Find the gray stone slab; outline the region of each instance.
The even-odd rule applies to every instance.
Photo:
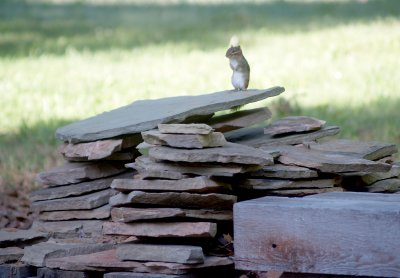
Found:
[[[129,105],[83,120],[67,125],[58,129],[56,133],[57,138],[63,141],[67,141],[72,143],[93,141],[110,138],[126,134],[131,134],[149,130],[156,128],[158,124],[163,123],[180,122],[193,115],[207,115],[215,112],[229,109],[236,106],[258,101],[270,97],[277,96],[283,92],[285,88],[279,87],[272,87],[274,88],[263,90],[248,90],[244,93],[239,93],[231,91],[225,91],[209,94],[194,96],[182,96],[151,100],[143,100],[137,101]]]
[[[304,180],[295,180],[273,179],[246,179],[238,184],[239,187],[248,189],[257,190],[266,190],[287,189],[291,189],[312,188],[327,188],[334,187],[337,182],[333,179],[326,179]]]
[[[116,256],[116,250],[109,250],[107,251],[99,252],[88,255],[80,255],[61,258],[49,259],[47,263],[48,267],[56,267],[62,269],[69,270],[82,271],[87,270],[91,271],[95,270],[99,271],[110,270],[115,270],[147,273],[170,274],[183,274],[197,270],[210,269],[217,270],[229,268],[233,266],[233,262],[230,258],[224,257],[206,256],[203,264],[192,264],[194,265],[160,262],[147,262],[125,261],[120,261]]]
[[[314,178],[318,177],[317,171],[308,168],[296,166],[285,165],[279,164],[271,165],[262,168],[264,169],[249,173],[249,176],[254,177],[266,177],[273,178],[294,179],[299,179]]]
[[[31,266],[25,265],[18,263],[20,264],[12,264],[0,265],[0,277],[3,278],[24,278],[32,276],[34,276],[36,272],[36,268]]]
[[[78,271],[68,271],[56,269],[52,269],[43,267],[44,268],[38,268],[37,271],[37,278],[89,278],[93,277],[93,276],[86,272]]]
[[[119,178],[132,178],[134,173],[130,172],[119,175],[110,177],[81,183],[62,186],[52,187],[37,190],[30,193],[29,198],[31,202],[46,200],[63,198],[67,197],[80,196],[89,193],[109,188],[113,180]]]
[[[44,221],[34,220],[33,224],[31,229],[37,231],[48,233],[52,234],[52,238],[64,239],[65,238],[78,237],[82,238],[87,237],[93,237],[102,233],[102,225],[103,221],[99,220],[88,220],[66,221]]]
[[[284,146],[280,148],[281,155],[278,159],[282,164],[291,165],[295,165],[309,168],[316,169],[322,172],[334,173],[347,172],[385,172],[390,171],[391,165],[387,164],[349,156],[332,153],[327,153],[299,147]]]
[[[22,248],[16,247],[8,247],[4,248],[0,248],[0,264],[15,262],[19,260],[23,255],[24,254],[24,250]]]
[[[156,161],[150,158],[145,156],[141,156],[136,159],[133,167],[139,171],[143,169],[151,171],[166,171],[175,173],[190,174],[200,175],[209,177],[216,176],[226,176],[231,177],[236,174],[250,172],[258,170],[263,167],[259,165],[251,165],[227,163],[222,164],[204,163],[182,163],[166,162]]]
[[[166,274],[146,273],[123,272],[110,272],[112,273],[108,273],[104,274],[104,278],[195,278],[195,276],[189,275],[178,275]]]
[[[204,255],[201,247],[197,246],[182,245],[140,244],[122,244],[117,247],[117,258],[123,261],[141,261],[170,262],[174,263],[195,264],[204,263]]]
[[[191,124],[158,124],[158,129],[160,133],[165,134],[177,134],[196,135],[206,135],[210,134],[213,130],[213,128],[206,124],[198,123],[193,123]]]
[[[119,207],[120,208],[114,207],[111,212],[112,220],[118,222],[131,222],[141,220],[157,219],[177,217],[181,216],[185,216],[185,212],[181,209],[177,208],[141,208]]]
[[[366,184],[371,184],[377,181],[391,178],[400,177],[400,166],[398,165],[392,165],[392,168],[387,172],[382,172],[370,173],[362,175],[361,178]]]
[[[316,194],[318,194],[330,192],[341,192],[344,190],[340,187],[332,187],[328,188],[311,188],[293,189],[277,190],[261,191],[263,192],[262,196],[272,196],[291,197],[301,197]]]
[[[4,230],[0,230],[0,247],[16,246],[25,242],[29,243],[29,242],[37,240],[45,240],[50,235],[47,233],[38,231],[31,229],[28,230],[9,230],[11,231]]]
[[[142,191],[165,191],[188,192],[214,192],[222,189],[225,185],[222,183],[217,182],[203,176],[198,177],[176,180],[160,180],[156,179],[152,180],[134,179],[116,179],[112,182],[111,187],[116,190],[121,192]]]
[[[215,236],[217,231],[217,224],[208,222],[156,222],[152,223],[148,222],[144,223],[133,223],[111,222],[103,222],[103,234],[110,235],[126,235],[139,237],[160,238],[211,238]]]
[[[219,132],[212,132],[206,135],[198,134],[164,134],[157,130],[151,130],[149,131],[142,132],[142,135],[144,142],[154,145],[161,145],[173,147],[177,148],[198,149],[206,148],[211,147],[219,147],[224,146],[227,142],[223,134]]]
[[[255,108],[257,109],[242,110],[231,113],[218,116],[214,116],[209,123],[216,131],[222,132],[226,132],[234,130],[241,128],[248,127],[267,120],[267,119],[271,118],[272,112],[267,108]]]
[[[139,191],[134,191],[128,194],[120,193],[110,198],[110,206],[137,205],[153,205],[173,207],[194,208],[223,209],[231,209],[233,205],[237,200],[237,197],[233,195],[212,193],[206,194],[187,193],[185,192],[180,193],[174,192],[154,193],[150,193]]]
[[[329,136],[334,136],[340,132],[340,128],[335,126],[326,126],[317,131],[313,131],[305,133],[291,134],[289,135],[276,137],[269,135],[264,134],[264,127],[246,128],[238,129],[238,130],[226,133],[225,134],[226,139],[230,142],[238,143],[254,147],[261,148],[274,146],[287,145],[292,145],[301,144],[304,142],[308,142],[323,138]]]
[[[58,199],[39,201],[31,203],[31,209],[42,212],[43,211],[53,211],[76,210],[80,209],[85,210],[96,208],[104,205],[108,203],[110,197],[114,195],[114,190],[108,189],[88,194],[76,197],[71,197]]]
[[[302,116],[289,116],[291,117],[286,117],[275,121],[269,125],[264,128],[264,134],[275,136],[290,133],[297,133],[317,130],[321,129],[326,122],[312,117]]]
[[[51,186],[56,186],[77,183],[89,180],[97,179],[106,177],[118,174],[126,171],[122,163],[112,162],[68,162],[63,165],[53,168],[46,172],[39,173],[37,176],[37,182]]]
[[[112,244],[75,244],[42,242],[29,247],[25,247],[24,251],[24,255],[22,261],[30,265],[41,267],[46,266],[46,261],[50,258],[58,258],[76,255],[87,254],[98,252],[111,249],[114,247]]]
[[[372,141],[367,141],[369,142],[355,140],[343,139],[337,139],[321,143],[314,143],[308,144],[309,149],[320,151],[352,156],[353,157],[362,158],[371,160],[375,160],[392,155],[398,151],[396,144],[390,144]]]
[[[53,211],[44,211],[39,214],[39,220],[51,221],[72,220],[80,220],[101,219],[105,219],[110,217],[111,206],[106,205],[90,210],[75,210]]]
[[[137,170],[138,171],[138,175],[136,176],[140,176],[143,179],[160,179],[177,180],[190,178],[190,176],[188,175],[183,174],[179,172],[171,171],[167,171],[160,169],[161,170],[153,169],[145,169],[136,165],[137,164],[131,163],[133,164],[127,164],[126,167],[131,167]]]
[[[316,195],[308,196],[306,197],[309,198],[317,198],[331,200],[349,200],[363,202],[389,202],[400,203],[400,201],[399,196],[398,196],[394,194],[374,193],[362,192],[332,192],[328,193],[325,193]]]
[[[273,157],[267,152],[244,145],[232,143],[227,143],[224,147],[201,149],[176,149],[168,147],[160,146],[151,147],[149,151],[149,156],[154,159],[171,161],[176,162],[188,162],[193,163],[202,162],[235,163],[240,164],[263,165],[269,165],[273,164]]]
[[[366,187],[368,192],[379,192],[394,193],[400,191],[400,179],[396,178],[394,179],[387,179],[378,181]]]
[[[202,209],[183,209],[184,213],[185,213],[185,217],[189,218],[202,219],[208,220],[227,221],[231,221],[233,218],[233,214],[232,210],[222,210]]]

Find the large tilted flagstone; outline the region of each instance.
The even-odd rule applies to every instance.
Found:
[[[195,208],[222,209],[231,209],[233,205],[237,200],[237,196],[232,195],[212,193],[206,194],[199,194],[182,192],[180,193],[174,192],[152,193],[138,191],[134,191],[128,194],[120,193],[110,198],[110,206],[120,206],[132,204],[147,205],[156,205],[172,207]]]
[[[184,163],[164,162],[156,161],[150,158],[145,156],[141,156],[136,159],[134,165],[130,164],[126,166],[132,167],[138,170],[144,169],[149,171],[161,171],[170,172],[174,173],[174,176],[179,177],[178,173],[185,174],[193,174],[205,176],[209,177],[212,176],[232,176],[239,173],[243,173],[255,171],[261,169],[262,166],[258,165],[232,164],[233,163],[228,164],[198,163]]]
[[[51,186],[54,186],[70,184],[82,182],[88,180],[98,179],[118,174],[126,171],[122,163],[98,162],[68,162],[63,165],[53,168],[46,172],[42,172],[37,175],[37,181],[40,183]]]
[[[178,162],[208,162],[231,163],[259,165],[269,165],[273,164],[273,158],[268,152],[239,144],[231,143],[227,143],[224,147],[212,148],[196,150],[198,149],[176,149],[168,147],[160,146],[151,147],[149,151],[149,156],[154,159]]]
[[[117,258],[123,261],[141,261],[170,262],[174,263],[195,264],[204,263],[204,255],[201,247],[197,246],[181,245],[165,245],[143,244],[123,244],[117,247]]]
[[[256,108],[258,109],[243,110],[232,113],[227,114],[218,116],[214,116],[208,124],[212,126],[216,131],[222,132],[226,132],[242,128],[251,126],[255,124],[260,123],[270,118],[272,114],[268,108]]]
[[[248,174],[252,177],[267,177],[271,178],[292,179],[299,179],[314,178],[318,177],[317,171],[308,168],[296,166],[285,165],[279,164],[274,164],[276,165],[271,165],[263,167],[263,169],[250,173]]]
[[[60,128],[56,131],[56,136],[61,140],[73,143],[94,141],[116,137],[120,135],[138,133],[156,128],[158,124],[162,123],[179,122],[190,116],[197,115],[207,115],[215,112],[229,109],[233,107],[242,105],[278,95],[285,90],[281,87],[275,87],[265,90],[248,90],[244,92],[225,91],[195,96],[182,96],[151,100],[140,100],[126,106],[83,120],[70,124]]]
[[[156,179],[152,180],[134,179],[115,179],[112,183],[110,187],[121,192],[142,191],[166,191],[201,192],[205,192],[216,191],[224,187],[223,183],[219,183],[208,178],[203,176],[183,179],[179,180],[164,180]]]
[[[178,274],[184,274],[197,269],[205,269],[213,267],[216,271],[220,267],[228,267],[233,265],[233,261],[229,258],[225,257],[210,257],[206,256],[203,264],[193,264],[195,265],[161,262],[147,262],[125,261],[121,261],[117,258],[115,249],[109,250],[86,255],[82,255],[60,258],[55,258],[47,260],[46,266],[49,267],[58,268],[66,270],[84,271],[86,270],[91,271],[95,270],[102,271],[109,269],[124,271],[151,273]]]
[[[151,131],[142,132],[142,135],[144,142],[154,145],[160,145],[169,146],[177,148],[185,148],[192,149],[190,148],[200,149],[208,147],[219,147],[224,146],[227,142],[223,134],[219,132],[213,132],[206,135],[198,134],[164,134],[157,130],[149,130]]]
[[[109,198],[114,194],[113,190],[109,189],[104,190],[76,197],[63,198],[61,199],[47,200],[34,202],[30,205],[32,209],[38,211],[57,211],[68,210],[87,209],[91,209],[99,207],[104,205],[108,203]]]
[[[308,145],[309,149],[325,152],[329,152],[337,154],[348,155],[354,157],[367,159],[371,160],[375,160],[392,155],[398,151],[396,144],[389,144],[378,142],[371,141],[369,142],[353,140],[345,139],[338,139],[320,143],[313,143]]]
[[[292,116],[279,119],[264,128],[264,134],[269,134],[267,135],[275,136],[288,133],[296,133],[317,130],[321,129],[326,122],[315,118],[303,116]]]
[[[282,163],[288,165],[296,165],[311,168],[330,173],[353,172],[385,172],[390,170],[391,165],[387,164],[349,156],[331,153],[321,152],[300,147],[285,146],[280,148],[281,156],[277,159]]]
[[[85,219],[105,219],[110,217],[110,213],[111,209],[107,204],[103,206],[89,210],[75,210],[53,211],[44,211],[39,214],[39,220],[54,221],[68,220]]]
[[[133,223],[111,222],[103,222],[103,234],[114,235],[126,235],[139,237],[162,238],[211,238],[215,236],[217,231],[217,224],[208,222],[174,222],[140,223]]]
[[[294,145],[312,141],[329,136],[337,135],[340,131],[340,128],[335,126],[326,126],[318,130],[302,133],[298,133],[285,135],[276,137],[270,135],[264,134],[264,127],[245,128],[226,133],[225,135],[226,139],[230,142],[238,143],[254,147],[260,148],[283,145]]]

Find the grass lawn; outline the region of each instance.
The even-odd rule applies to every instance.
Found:
[[[277,85],[284,86],[287,90],[281,97],[261,103],[273,108],[275,118],[285,115],[306,115],[318,117],[343,128],[340,137],[400,143],[400,1],[393,0],[333,1],[229,1],[225,0],[161,1],[127,0],[123,1],[49,0],[1,0],[0,8],[0,188],[35,187],[33,180],[35,173],[61,163],[54,134],[56,128],[73,121],[124,105],[139,99],[212,92],[231,88],[230,81],[231,71],[224,56],[231,34],[240,36],[242,48],[252,68],[250,88],[265,88]]]

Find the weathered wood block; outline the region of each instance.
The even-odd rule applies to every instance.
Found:
[[[400,195],[392,194],[389,199],[383,194],[372,194],[348,192],[338,192],[318,195],[310,198],[290,198],[266,197],[239,203],[234,206],[235,259],[236,269],[262,271],[275,271],[351,275],[359,275],[383,277],[398,277],[400,269]],[[397,201],[392,200],[397,197]]]

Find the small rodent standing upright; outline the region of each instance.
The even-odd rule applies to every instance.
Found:
[[[235,90],[245,90],[248,88],[250,77],[250,67],[247,61],[244,56],[237,37],[233,36],[230,41],[230,47],[227,51],[225,56],[230,60],[230,66],[233,71],[231,81],[233,86]]]

